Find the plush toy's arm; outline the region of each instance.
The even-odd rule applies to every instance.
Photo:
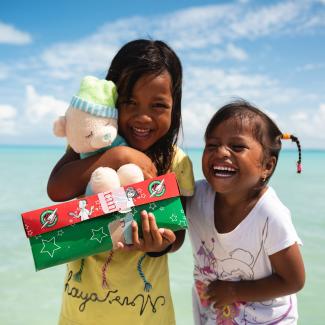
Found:
[[[66,118],[65,116],[61,116],[54,122],[53,127],[53,133],[58,137],[66,137]]]
[[[80,159],[78,154],[76,154],[70,147],[54,168],[49,179],[47,189],[49,197],[54,201],[63,201],[71,199],[84,194],[87,185],[93,171],[99,167],[110,167],[116,170],[121,166],[128,163],[133,163],[137,165],[142,169],[145,179],[156,176],[156,169],[150,158],[143,153],[130,147],[118,146],[110,149],[101,154],[98,154],[85,159]]]

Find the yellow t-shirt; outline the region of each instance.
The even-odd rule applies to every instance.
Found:
[[[122,325],[126,324],[139,325],[162,324],[171,325],[175,324],[174,312],[169,283],[168,258],[167,254],[160,257],[151,257],[139,251],[132,252],[114,251],[113,253],[107,252],[85,258],[83,266],[80,260],[69,263],[64,286],[63,299],[59,324],[64,325],[80,325],[105,324]],[[186,197],[192,195],[194,190],[194,178],[190,159],[181,149],[177,148],[172,164],[171,169],[176,174],[181,194]],[[74,280],[74,275],[78,272],[82,268],[81,282]],[[145,283],[150,283],[152,287],[149,291],[145,291]]]

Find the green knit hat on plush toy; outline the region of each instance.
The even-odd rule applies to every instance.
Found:
[[[118,112],[116,108],[116,102],[118,95],[117,90],[115,85],[112,81],[102,80],[92,76],[87,76],[82,79],[79,91],[72,99],[70,105],[75,108],[83,111],[92,115],[101,117],[118,119]]]

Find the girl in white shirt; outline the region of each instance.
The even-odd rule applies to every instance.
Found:
[[[281,139],[290,139],[298,144],[299,156],[297,171],[301,173],[301,153],[299,141],[296,137],[286,134],[282,134],[273,121],[265,114],[245,101],[239,100],[223,107],[215,114],[208,125],[205,135],[205,147],[202,159],[202,169],[206,179],[196,182],[195,195],[187,200],[187,215],[189,219],[189,233],[194,255],[194,276],[193,301],[195,324],[296,324],[298,316],[295,293],[303,287],[305,279],[304,265],[299,248],[301,242],[292,223],[290,212],[281,202],[274,191],[267,184],[275,169],[281,147]]]

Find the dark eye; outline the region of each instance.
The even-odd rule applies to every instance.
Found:
[[[246,146],[242,144],[235,144],[231,145],[232,150],[236,152],[240,152],[248,148],[246,147],[248,146]]]
[[[206,143],[205,148],[207,150],[214,150],[219,146],[217,144],[211,143]]]
[[[154,108],[158,108],[167,109],[171,107],[166,103],[160,102],[156,102],[158,103],[155,103],[151,106]]]
[[[136,106],[136,101],[132,99],[127,99],[125,100],[121,100],[120,104],[118,104],[122,107],[129,108],[127,107],[132,107]]]
[[[90,133],[90,135],[89,133],[86,137],[85,135],[86,138],[90,138],[93,134],[92,130]]]
[[[124,102],[126,105],[136,105],[136,101],[132,99],[129,99]]]

